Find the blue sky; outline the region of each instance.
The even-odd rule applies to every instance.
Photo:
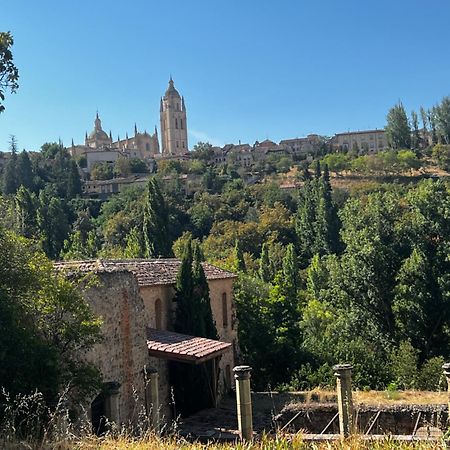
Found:
[[[313,133],[331,135],[341,131],[384,127],[387,110],[401,98],[408,111],[431,106],[450,93],[450,2],[446,0],[377,0],[318,0],[312,1],[290,0],[187,0],[153,1],[147,0],[122,2],[101,0],[13,0],[1,4],[0,30],[10,30],[15,37],[14,56],[21,75],[19,93],[7,96],[5,112],[0,115],[0,151],[8,148],[9,135],[16,135],[20,149],[36,150],[45,142],[61,139],[68,146],[72,138],[79,144],[84,140],[84,132],[92,129],[97,108],[105,130],[121,137],[132,133],[135,121],[139,129],[152,130],[159,122],[159,98],[165,91],[170,73],[186,100],[190,146],[203,139],[218,144],[271,139],[276,141]]]

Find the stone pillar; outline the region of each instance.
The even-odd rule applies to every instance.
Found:
[[[119,426],[120,422],[119,397],[119,391],[121,384],[118,382],[109,382],[104,384],[104,391],[106,398],[105,410],[106,408],[105,414],[108,420],[113,425]]]
[[[147,413],[150,420],[151,426],[154,432],[159,436],[160,430],[160,416],[159,393],[159,375],[156,369],[147,367],[144,369],[145,379],[145,384],[146,406]]]
[[[349,364],[340,364],[333,366],[334,373],[337,379],[337,391],[338,403],[339,419],[340,435],[347,438],[353,431],[353,409],[351,383],[351,372],[353,367]]]
[[[238,426],[241,438],[247,440],[252,440],[253,436],[252,411],[250,380],[251,367],[247,366],[236,366],[233,370],[236,383],[237,414],[238,418]]]
[[[443,373],[445,376],[447,381],[448,391],[448,415],[447,422],[450,423],[450,363],[446,363],[442,365]]]

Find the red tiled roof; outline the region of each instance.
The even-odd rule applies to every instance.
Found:
[[[94,260],[72,261],[63,261],[55,263],[55,268],[59,270],[65,270],[69,272],[79,271],[84,273],[88,272],[99,273],[130,272],[134,274],[140,286],[170,285],[175,284],[177,273],[181,263],[180,259],[170,258],[165,259],[142,259],[106,260],[100,259]],[[202,263],[206,276],[208,280],[236,278],[235,274],[219,268],[208,263]]]
[[[198,364],[218,356],[228,350],[232,344],[200,337],[196,337],[177,333],[165,330],[159,330],[151,328],[147,328],[147,344],[150,356],[191,363]]]

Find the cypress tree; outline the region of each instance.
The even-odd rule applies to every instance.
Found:
[[[67,181],[66,194],[66,198],[71,199],[82,195],[82,189],[79,171],[76,163],[72,160],[70,164],[70,167]]]
[[[32,238],[35,234],[37,230],[36,212],[37,204],[37,200],[35,195],[22,185],[21,185],[15,196],[15,207],[17,215],[19,230],[20,234],[28,238]]]
[[[321,175],[321,168],[320,161],[318,160],[316,160],[315,165],[315,178],[316,180],[320,179]]]
[[[17,173],[16,175],[18,187],[21,185],[32,191],[34,190],[34,176],[32,167],[29,155],[24,149],[17,157],[16,169]]]
[[[300,253],[302,258],[302,264],[307,265],[312,255],[312,250],[314,247],[316,232],[315,228],[316,216],[316,202],[317,198],[316,191],[316,180],[307,180],[299,193],[299,203],[296,221],[296,232],[298,237]]]
[[[5,195],[15,194],[19,186],[17,181],[17,154],[13,149],[11,156],[6,165],[4,170],[3,177],[2,190]]]
[[[147,200],[144,212],[144,221],[143,228],[145,243],[145,256],[150,258],[171,256],[171,245],[168,228],[169,222],[169,216],[167,206],[156,179],[152,177],[147,184]]]
[[[271,281],[272,277],[270,264],[268,244],[265,242],[262,246],[259,264],[259,276],[261,280],[267,283]]]
[[[215,322],[213,316],[211,306],[209,285],[202,265],[203,257],[199,243],[194,241],[193,248],[193,269],[194,291],[194,296],[197,297],[200,304],[201,312],[201,321],[203,325],[203,333],[198,335],[211,339],[218,339],[218,335]]]
[[[205,337],[208,333],[210,338],[217,337],[209,300],[209,290],[202,266],[199,249],[195,250],[196,257],[194,262],[191,239],[186,244],[178,273],[176,283],[176,310],[174,330],[179,333]],[[173,362],[170,369],[170,375],[175,397],[175,403],[177,410],[182,416],[187,415],[211,405],[212,395],[211,381],[212,369],[209,363],[197,365],[191,365]]]
[[[239,239],[236,239],[235,244],[235,259],[236,269],[238,272],[242,272],[245,273],[246,271],[246,267],[242,249],[241,244]]]

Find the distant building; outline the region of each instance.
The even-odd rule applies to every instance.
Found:
[[[307,137],[282,140],[280,141],[279,145],[289,150],[292,155],[301,156],[313,155],[317,153],[325,143],[325,139],[316,134],[309,134]]]
[[[174,87],[174,83],[171,76],[169,86],[160,102],[160,115],[162,147],[162,156],[177,155],[182,155],[188,152],[187,119],[186,109],[184,99]]]
[[[389,148],[385,130],[381,129],[377,129],[373,130],[354,131],[336,134],[331,141],[332,148],[335,150],[341,150],[346,151],[354,149],[358,151],[358,153],[376,153],[385,150]]]
[[[187,121],[186,107],[184,99],[175,88],[172,78],[170,78],[169,85],[160,103],[160,115],[162,147],[161,155],[158,134],[156,126],[153,134],[146,132],[139,132],[135,123],[134,130],[134,135],[130,137],[126,135],[125,139],[113,140],[111,132],[108,134],[103,130],[101,120],[97,112],[94,124],[94,128],[89,135],[86,131],[84,144],[75,145],[72,140],[72,145],[67,149],[72,156],[77,158],[86,155],[88,162],[87,167],[88,173],[96,163],[114,163],[119,157],[136,158],[148,161],[158,157],[181,157],[188,152]]]

